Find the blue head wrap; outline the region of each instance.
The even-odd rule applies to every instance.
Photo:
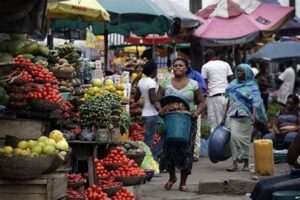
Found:
[[[254,75],[252,71],[250,66],[247,64],[239,64],[235,69],[235,75],[236,79],[231,82],[227,87],[225,91],[225,96],[229,98],[231,100],[235,101],[250,114],[251,116],[253,107],[257,108],[256,118],[257,120],[262,119],[267,120],[267,116],[266,115],[265,110],[259,89],[259,88],[255,80]],[[238,68],[243,70],[245,74],[245,80],[242,80],[238,79],[237,72]]]

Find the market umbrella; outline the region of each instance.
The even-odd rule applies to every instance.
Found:
[[[154,4],[166,13],[167,13],[167,15],[173,19],[180,19],[180,24],[181,28],[192,28],[196,27],[200,25],[200,22],[198,18],[192,13],[188,10],[182,6],[175,2],[171,2],[170,0],[151,0]]]
[[[155,5],[151,0],[98,0],[99,3],[108,11],[111,16],[111,20],[110,23],[101,23],[97,22],[93,23],[93,30],[94,34],[114,33],[118,33],[122,35],[126,35],[128,36],[131,32],[135,34],[140,36],[144,36],[148,34],[160,34],[169,33],[170,30],[173,23],[172,19],[168,17],[167,13],[166,13]]]
[[[281,62],[295,60],[300,60],[300,42],[294,41],[278,41],[270,43],[267,44],[256,52],[250,59],[250,61],[261,61],[265,60],[266,61]]]
[[[294,7],[284,7],[276,4],[262,3],[256,0],[221,0],[217,3],[209,6],[195,13],[203,24],[195,30],[194,35],[199,38],[203,46],[225,46],[246,43],[259,37],[260,31],[271,32],[279,28],[285,21],[293,16]]]
[[[300,18],[296,17],[292,19],[283,25],[277,32],[279,35],[284,36],[295,36],[300,34]]]
[[[109,21],[110,17],[107,11],[101,6],[97,0],[65,0],[67,1],[54,2],[48,3],[47,8],[47,15],[48,19],[67,19],[74,20],[81,19],[81,20],[86,22],[97,21]]]
[[[168,44],[172,43],[173,41],[172,37],[167,35],[167,34],[162,35],[154,34],[150,34],[144,37],[141,37],[134,34],[130,34],[130,36],[126,36],[124,39],[125,42],[132,44],[136,44],[152,45],[153,43],[156,44]],[[182,39],[178,38],[177,38],[173,40],[175,41],[173,42],[179,43],[185,42]]]

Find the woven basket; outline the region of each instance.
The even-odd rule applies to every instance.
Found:
[[[143,161],[146,154],[147,153],[138,154],[134,154],[126,153],[126,157],[135,161],[139,167],[141,165]]]
[[[123,183],[123,186],[131,186],[136,185],[143,184],[145,179],[145,176],[130,176],[126,177],[115,177],[115,180],[118,181],[119,181]]]
[[[122,182],[118,182],[120,183],[119,185],[108,188],[102,188],[103,192],[105,192],[109,197],[113,196],[122,188],[123,184]]]
[[[30,179],[35,178],[42,174],[44,172],[49,168],[53,161],[55,156],[49,155],[41,155],[33,157],[21,156],[14,156],[10,157],[6,156],[1,156],[0,159],[0,178],[17,179]]]
[[[72,79],[74,76],[75,75],[74,72],[70,71],[59,70],[51,69],[51,70],[56,78],[67,79]]]
[[[84,200],[87,198],[85,196],[79,197],[71,197],[67,195],[66,198],[66,200]]]
[[[52,163],[49,168],[46,172],[48,173],[56,171],[56,169],[60,166],[66,161],[70,158],[72,150],[70,147],[68,151],[66,151],[67,153],[64,160],[63,160],[57,155],[55,155],[55,157]]]
[[[84,179],[84,181],[80,182],[68,182],[67,185],[68,188],[74,188],[72,189],[76,190],[85,185],[87,181]]]
[[[35,100],[30,100],[30,104],[33,109],[39,111],[44,111],[48,112],[53,111],[60,107],[61,106],[57,103],[52,103],[45,100],[39,99],[33,99]]]

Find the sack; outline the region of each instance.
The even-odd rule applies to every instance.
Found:
[[[141,165],[140,166],[141,169],[146,170],[153,170],[155,174],[159,174],[159,165],[154,159],[152,155],[152,153],[149,147],[143,142],[140,142],[139,140],[138,144],[143,147],[144,151],[146,152],[146,156],[145,156],[143,161]]]

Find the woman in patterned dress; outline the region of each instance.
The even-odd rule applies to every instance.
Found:
[[[197,127],[196,119],[205,107],[202,91],[197,82],[187,77],[188,63],[185,59],[181,58],[176,58],[173,63],[174,77],[170,79],[165,80],[161,82],[157,94],[157,98],[156,107],[160,115],[165,114],[163,109],[161,108],[160,101],[162,97],[170,95],[174,95],[182,98],[188,102],[189,104],[192,117],[192,122],[190,135],[189,140],[187,144],[172,142],[164,143],[162,156],[160,162],[160,169],[166,169],[169,173],[169,181],[164,185],[165,189],[170,190],[177,179],[175,171],[175,166],[179,169],[181,174],[181,178],[179,188],[179,190],[185,192],[189,191],[186,186],[186,181],[189,174],[191,174],[193,159],[194,144]]]

